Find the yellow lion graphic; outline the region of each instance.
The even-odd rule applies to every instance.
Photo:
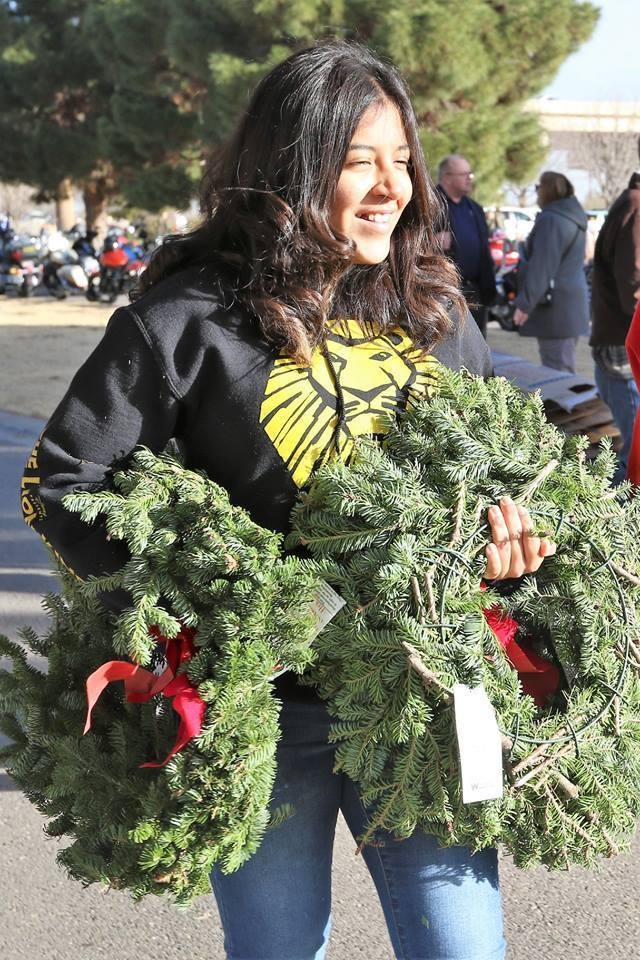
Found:
[[[311,367],[301,367],[288,357],[277,358],[268,380],[260,414],[260,422],[291,474],[296,485],[303,486],[315,470],[333,456],[348,459],[356,436],[384,433],[383,414],[395,413],[416,401],[429,396],[437,381],[438,360],[421,353],[400,328],[381,335],[351,319],[334,325],[327,337],[327,356],[319,349],[314,352]],[[344,418],[336,441],[338,419],[335,377],[339,383],[344,400]]]

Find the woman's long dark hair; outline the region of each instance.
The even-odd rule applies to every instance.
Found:
[[[572,182],[563,174],[553,171],[543,171],[539,178],[539,204],[541,208],[553,202],[573,196],[575,192]]]
[[[358,44],[332,40],[295,53],[265,76],[258,86],[231,141],[209,160],[201,187],[202,225],[189,235],[168,238],[155,255],[141,281],[136,297],[167,275],[196,263],[218,263],[231,283],[235,297],[255,314],[265,338],[300,363],[308,363],[314,346],[322,342],[327,318],[347,316],[372,323],[381,331],[401,324],[419,346],[430,347],[450,327],[448,309],[452,303],[462,313],[465,303],[458,289],[456,269],[440,252],[434,233],[441,214],[440,200],[431,185],[418,136],[417,123],[406,89],[397,71]],[[411,152],[412,195],[392,235],[389,255],[381,264],[365,265],[353,263],[354,242],[332,230],[329,221],[332,200],[353,134],[368,107],[393,102],[401,115]]]

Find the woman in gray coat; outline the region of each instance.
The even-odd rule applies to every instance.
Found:
[[[584,268],[587,216],[575,196],[572,184],[563,174],[545,170],[537,186],[538,203],[541,208],[525,246],[524,255],[518,270],[518,292],[515,302],[514,322],[522,336],[535,336],[538,341],[541,362],[547,366],[575,373],[576,346],[579,336],[588,334],[589,322],[588,294]]]

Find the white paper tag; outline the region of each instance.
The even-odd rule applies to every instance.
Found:
[[[324,580],[320,580],[315,598],[311,603],[311,608],[316,620],[316,625],[314,633],[314,639],[334,617],[345,604],[346,601]],[[285,667],[273,673],[270,678],[272,680],[286,672],[290,668]]]
[[[453,688],[456,731],[460,764],[463,804],[501,798],[503,792],[502,741],[494,709],[483,686],[471,688],[463,684],[455,684]]]
[[[326,581],[320,580],[316,596],[312,602],[312,610],[316,618],[316,627],[314,636],[317,636],[324,628],[336,615],[346,602]]]

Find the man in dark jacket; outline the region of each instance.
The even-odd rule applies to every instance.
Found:
[[[493,302],[496,292],[494,269],[489,246],[488,230],[483,208],[470,197],[474,183],[474,177],[469,162],[462,156],[453,154],[444,158],[438,166],[438,190],[447,206],[447,222],[440,236],[443,249],[458,267],[462,280],[462,289],[476,323],[484,335],[486,326],[486,307]]]
[[[622,435],[622,447],[618,455],[619,464],[613,482],[619,482],[625,477],[635,417],[640,405],[640,396],[633,375],[625,347],[625,341],[637,301],[635,296],[640,287],[640,173],[633,173],[628,186],[613,204],[598,235],[594,255],[592,279],[592,331],[590,340],[595,366],[595,378],[600,394],[611,410]]]

